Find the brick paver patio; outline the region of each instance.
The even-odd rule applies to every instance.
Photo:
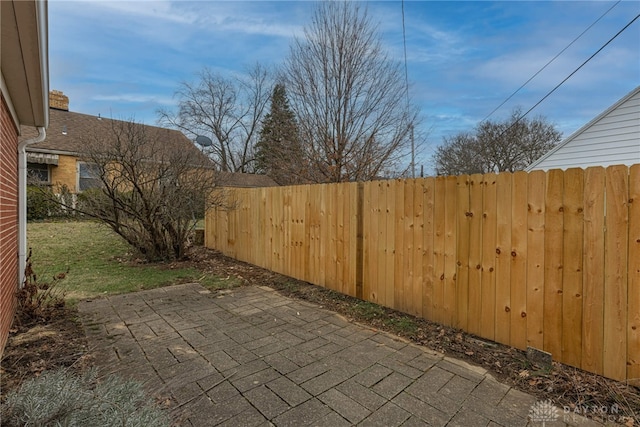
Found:
[[[155,397],[172,400],[170,408],[184,426],[301,426],[305,425],[326,426],[522,426],[543,424],[528,420],[529,412],[536,399],[497,381],[483,369],[412,344],[391,335],[350,322],[336,314],[309,303],[287,298],[266,287],[244,287],[212,293],[197,284],[187,284],[81,302],[79,307],[90,342],[95,349],[101,374],[113,373],[141,380]],[[600,425],[582,418],[568,420],[558,411],[558,421],[547,420],[544,425]]]

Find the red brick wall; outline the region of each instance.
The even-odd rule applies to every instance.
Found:
[[[18,158],[17,154],[18,134],[3,96],[2,97],[0,116],[0,355],[2,354],[13,318],[15,307],[15,294],[18,284]]]

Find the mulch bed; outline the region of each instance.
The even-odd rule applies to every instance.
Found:
[[[18,315],[15,321],[2,357],[0,368],[0,395],[3,400],[8,392],[20,386],[25,380],[39,376],[43,371],[59,368],[68,368],[79,372],[91,366],[91,357],[88,351],[87,340],[81,324],[76,318],[77,311],[63,307],[59,307],[52,311],[47,319],[34,319]]]
[[[400,336],[415,343],[482,367],[491,372],[497,379],[518,389],[536,396],[539,400],[550,400],[556,405],[596,420],[614,422],[631,427],[640,425],[640,389],[635,387],[555,362],[550,366],[539,365],[528,360],[523,351],[482,339],[453,328],[446,327],[393,310],[377,306],[226,257],[217,252],[200,247],[194,247],[189,260],[172,264],[170,268],[192,266],[219,276],[237,278],[245,285],[267,285],[287,296],[308,301],[338,313],[353,321]],[[91,366],[92,360],[82,328],[76,318],[76,312],[61,306],[48,320],[18,319],[5,348],[1,364],[1,391],[3,399],[7,392],[19,386],[25,379],[37,376],[44,370],[65,367],[81,370]]]

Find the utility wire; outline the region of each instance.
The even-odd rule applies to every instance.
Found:
[[[523,114],[516,120],[506,129],[501,133],[499,137],[506,133],[514,126],[518,123],[533,110],[554,92],[578,71],[599,53],[608,45],[614,40],[640,17],[640,14],[638,14],[627,24],[594,53],[578,67],[572,72],[541,99],[532,107]]]
[[[619,0],[606,11],[595,21],[581,33],[572,41],[549,61],[533,75],[499,105],[494,109],[485,117],[480,121],[483,122],[491,116],[514,96],[530,82],[553,62],[596,24],[615,7],[623,0]],[[405,55],[406,57],[406,50]]]
[[[409,84],[408,77],[407,54],[406,40],[405,19],[404,4],[404,0],[401,1],[402,19],[403,40],[404,54],[405,83],[406,96],[407,110],[408,110],[410,105],[409,98]],[[411,168],[412,178],[415,178],[415,145],[413,131],[413,124],[411,124],[411,133],[410,137],[411,141]]]
[[[402,0],[401,4],[402,16],[402,29],[403,37],[404,59],[405,83],[407,105],[409,105],[409,91],[408,76],[407,55],[406,36],[405,23],[404,0]]]

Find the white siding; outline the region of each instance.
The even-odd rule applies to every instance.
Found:
[[[624,98],[579,130],[563,141],[551,151],[531,165],[528,170],[566,169],[573,167],[586,168],[592,166],[607,166],[621,164],[630,165],[640,163],[640,86]]]

